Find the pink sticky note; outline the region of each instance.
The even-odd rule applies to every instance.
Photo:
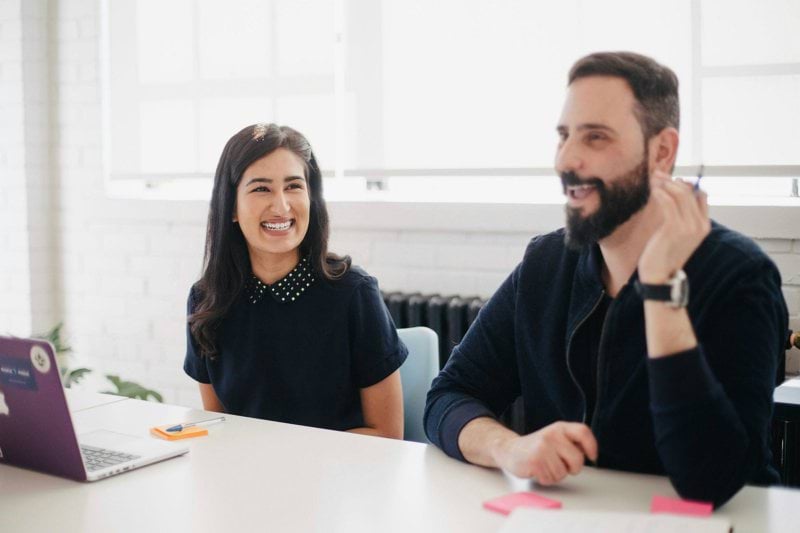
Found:
[[[665,497],[656,495],[652,497],[650,513],[665,513],[698,516],[708,516],[712,514],[713,510],[713,505],[712,503]]]
[[[541,496],[532,492],[519,492],[509,494],[484,502],[483,507],[490,510],[506,515],[510,514],[513,509],[517,507],[527,507],[557,509],[562,507],[561,502]]]

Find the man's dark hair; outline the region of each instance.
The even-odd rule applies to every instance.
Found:
[[[679,129],[680,113],[678,91],[678,78],[672,70],[643,55],[630,52],[601,52],[588,55],[575,62],[568,75],[568,86],[578,79],[593,76],[610,76],[622,78],[628,83],[637,101],[637,105],[634,111],[646,140],[668,127]]]

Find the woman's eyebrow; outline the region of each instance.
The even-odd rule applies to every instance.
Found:
[[[257,177],[251,179],[246,182],[245,187],[247,187],[254,183],[264,183],[271,184],[274,180],[271,178],[261,177]],[[285,182],[289,182],[299,180],[305,181],[305,178],[302,176],[288,176],[282,180]]]

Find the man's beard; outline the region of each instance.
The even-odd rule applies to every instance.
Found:
[[[580,208],[566,207],[567,220],[566,224],[565,243],[570,249],[581,250],[608,236],[618,227],[627,221],[645,206],[650,196],[650,189],[648,171],[648,158],[646,153],[640,164],[624,175],[613,180],[611,185],[607,185],[597,177],[581,179],[571,171],[560,174],[565,193],[568,185],[594,185],[601,200],[596,211],[590,215],[582,216]]]

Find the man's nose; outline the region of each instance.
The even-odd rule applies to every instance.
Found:
[[[556,153],[555,166],[556,173],[560,175],[565,172],[573,172],[580,175],[584,164],[583,157],[578,146],[570,138],[566,138],[559,146]]]

